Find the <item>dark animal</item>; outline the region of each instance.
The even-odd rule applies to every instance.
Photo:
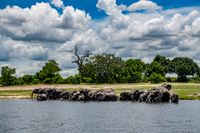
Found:
[[[179,96],[178,95],[173,93],[173,94],[170,95],[171,102],[174,103],[178,103],[179,99]]]

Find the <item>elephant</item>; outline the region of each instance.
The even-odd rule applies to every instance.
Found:
[[[134,101],[138,101],[140,97],[140,94],[143,93],[138,90],[134,90],[136,91],[132,91],[131,94],[131,100]]]
[[[106,97],[105,93],[101,92],[99,92],[97,91],[94,95],[94,100],[97,101],[104,101],[105,97]]]
[[[80,92],[82,94],[85,96],[88,96],[89,92],[91,92],[91,90],[85,89],[81,89]]]
[[[91,100],[91,99],[89,94],[91,93],[91,90],[85,89],[81,89],[80,91],[80,95],[78,101],[87,101]]]
[[[172,86],[169,84],[165,84],[161,85],[161,86],[166,88],[168,91],[171,90]]]
[[[130,101],[131,100],[131,96],[130,92],[122,92],[120,95],[120,96],[119,100],[122,101]]]
[[[31,94],[31,99],[33,99],[33,94],[37,94],[39,92],[39,88],[37,88],[33,90]]]
[[[80,94],[77,101],[87,101],[85,96],[82,94]]]
[[[38,102],[39,101],[43,101],[47,100],[47,95],[45,94],[38,94],[37,97]]]
[[[38,96],[37,100],[44,99],[48,100],[47,99],[53,100],[52,99],[54,100],[59,99],[59,96],[62,92],[62,90],[58,90],[54,88],[37,88],[33,90],[31,96],[31,98],[33,98],[33,94],[37,94],[37,98]],[[44,97],[44,95],[43,95],[44,93],[46,98],[41,98],[39,97]]]
[[[42,89],[44,88],[37,88],[33,90],[31,94],[31,98],[33,99],[33,94],[38,94],[36,95],[41,94],[46,94],[46,88]]]
[[[159,91],[155,91],[157,92],[154,92],[154,102],[157,103],[162,102],[163,93]]]
[[[153,92],[149,92],[145,101],[143,102],[152,103],[154,102],[154,93]]]
[[[179,99],[179,96],[177,94],[173,93],[170,95],[171,102],[174,103],[178,103]]]
[[[72,93],[71,91],[70,98],[69,100],[73,101],[77,101],[79,98],[80,92],[78,91],[73,91]]]
[[[66,91],[63,91],[59,96],[60,99],[63,100],[69,100],[70,98],[70,92]]]
[[[137,90],[129,92],[121,92],[119,98],[115,93],[115,92],[112,88],[96,90],[82,89],[69,92],[71,91],[69,91],[59,90],[55,88],[37,88],[32,91],[31,97],[33,98],[33,94],[37,94],[37,95],[36,99],[40,101],[49,100],[55,100],[59,99],[61,100],[80,101],[118,101],[116,100],[125,101],[135,101],[151,103],[167,102],[171,101],[173,103],[178,103],[179,98],[177,94],[170,94],[169,91],[172,87],[172,86],[167,84],[163,84],[163,85],[155,87],[149,90],[141,91]]]
[[[162,101],[163,94],[161,93],[163,92],[157,91],[152,91],[153,95],[153,100],[152,98],[151,103],[158,103]]]
[[[118,97],[119,96],[117,96],[114,94],[115,95],[111,94],[106,94],[104,101],[117,101]]]
[[[170,100],[170,93],[167,91],[161,93],[163,94],[163,95],[161,99],[161,102],[169,102]]]
[[[99,101],[115,101],[119,98],[115,95],[115,91],[112,89],[99,89],[101,90],[90,91],[86,91],[88,92],[87,95],[84,95],[88,97],[85,97],[90,99],[88,100]]]
[[[167,91],[171,90],[172,86],[168,84],[162,84],[164,85],[154,87],[150,90],[154,90],[165,91]]]
[[[149,93],[146,89],[144,92],[140,94],[139,102],[146,102],[147,97]]]
[[[52,99],[58,99],[59,95],[58,97],[56,93],[57,91],[57,90],[53,88],[51,89],[52,88],[48,89],[47,88],[46,95],[47,93],[47,98],[51,100]]]
[[[105,97],[103,101],[117,101],[118,97],[117,95],[116,97],[115,91],[111,88],[107,89],[101,90],[99,92],[106,94],[105,95]]]

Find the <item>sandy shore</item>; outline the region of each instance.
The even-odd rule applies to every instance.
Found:
[[[0,96],[0,99],[31,99],[31,96]]]

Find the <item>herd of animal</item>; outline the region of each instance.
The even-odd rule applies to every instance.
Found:
[[[115,93],[114,89],[102,89],[98,90],[84,89],[76,90],[72,91],[62,90],[54,88],[37,88],[32,91],[32,99],[35,93],[36,94],[36,98],[38,101],[53,100],[59,100],[78,101],[126,101],[134,101],[150,103],[170,102],[174,103],[178,103],[179,99],[178,95],[173,93],[170,93],[170,90],[173,86],[166,84],[160,86],[154,87],[148,90],[135,90],[127,92],[128,91],[121,92],[119,96]]]

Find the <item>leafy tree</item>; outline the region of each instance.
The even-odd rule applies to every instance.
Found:
[[[165,78],[160,74],[154,73],[150,75],[149,80],[150,81],[153,83],[158,83],[166,81],[165,80]]]
[[[52,60],[50,60],[43,66],[42,70],[41,70],[37,73],[36,74],[36,78],[45,83],[56,83],[55,81],[55,77],[60,77],[59,71],[61,71],[61,69],[56,61]]]
[[[169,70],[170,60],[165,57],[166,56],[156,55],[154,59],[153,58],[153,62],[156,62],[159,63],[163,68],[164,66],[165,74],[168,73]]]
[[[90,77],[94,81],[97,83],[111,83],[120,82],[121,80],[123,67],[124,65],[124,61],[119,57],[113,56],[115,55],[107,54],[103,54],[101,55],[96,55],[90,58],[89,59],[84,65],[83,68],[83,73],[85,77]]]
[[[177,80],[178,81],[183,82],[187,81],[187,76],[190,75],[195,76],[195,74],[198,74],[199,70],[199,68],[197,64],[191,59],[186,57],[178,57],[174,58],[171,62],[170,67],[171,72],[173,72],[177,74],[178,75]]]
[[[147,69],[145,73],[146,76],[149,77],[152,75],[150,74],[156,73],[162,75],[164,77],[166,73],[165,72],[165,67],[164,67],[161,65],[159,65],[161,64],[156,61],[154,61],[150,64],[147,64]]]
[[[75,76],[71,76],[65,79],[65,83],[74,84],[80,84],[81,80],[81,76],[79,75],[73,75]]]
[[[37,78],[33,75],[24,75],[23,77],[22,75],[23,84],[35,84],[39,83],[38,79],[35,79]]]
[[[64,83],[64,79],[62,78],[60,74],[55,75],[52,79],[52,83],[60,84]]]
[[[142,74],[145,70],[145,63],[143,62],[139,59],[127,59],[129,60],[125,61],[124,73],[125,81],[130,83],[135,82],[140,82],[142,78]]]
[[[17,79],[17,77],[13,79],[13,84],[11,85],[24,85],[25,84],[22,78],[23,77],[18,77]]]
[[[2,78],[1,76],[2,85],[5,86],[13,85],[14,84],[15,76],[16,71],[15,68],[10,68],[7,66],[3,67],[2,66],[1,74]]]

